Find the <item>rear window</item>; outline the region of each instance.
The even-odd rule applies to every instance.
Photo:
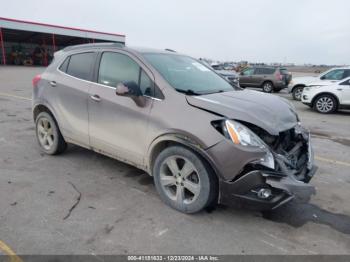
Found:
[[[287,69],[282,68],[281,70],[280,68],[280,73],[285,75],[289,74]]]
[[[62,72],[67,72],[67,70],[69,62],[70,57],[67,57],[64,62],[63,62],[59,68]]]
[[[93,64],[95,60],[95,53],[89,52],[91,53],[84,53],[72,55],[70,57],[67,68],[66,73],[72,76],[85,80],[91,80],[91,73]],[[66,61],[61,65],[63,66]]]

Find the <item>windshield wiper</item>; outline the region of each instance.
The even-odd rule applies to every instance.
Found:
[[[187,95],[201,95],[201,94],[196,92],[191,89],[184,90],[182,89],[174,89],[177,91],[181,93],[183,93]]]

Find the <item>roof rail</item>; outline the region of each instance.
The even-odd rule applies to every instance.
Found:
[[[83,44],[70,46],[66,47],[62,50],[67,51],[78,49],[88,48],[99,47],[117,47],[122,48],[126,46],[122,43],[114,42],[104,42],[102,43],[95,43]]]

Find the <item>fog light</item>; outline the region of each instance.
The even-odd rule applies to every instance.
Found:
[[[257,196],[262,199],[266,199],[270,197],[272,193],[270,189],[263,188],[261,189],[257,192]]]

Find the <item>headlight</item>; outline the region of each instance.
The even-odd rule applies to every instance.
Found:
[[[257,147],[264,150],[266,152],[265,156],[257,161],[256,162],[260,164],[268,167],[274,170],[274,159],[273,155],[267,145],[253,132],[251,130],[240,123],[231,120],[227,120],[224,122],[223,129],[226,137],[230,139],[234,144],[245,146]]]
[[[249,129],[243,125],[237,122],[230,120],[226,120],[224,123],[224,131],[232,141],[233,143],[238,144],[245,146],[253,146],[261,148],[265,148],[266,147],[264,142],[254,133]]]

